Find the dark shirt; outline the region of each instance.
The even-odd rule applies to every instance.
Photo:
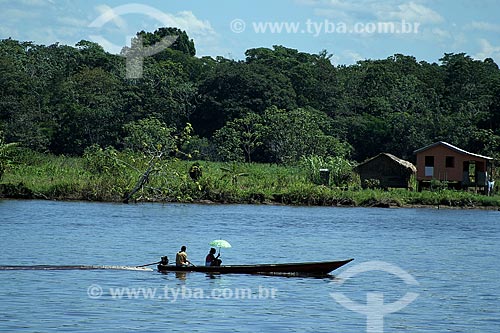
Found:
[[[212,264],[215,260],[216,259],[214,255],[210,253],[206,256],[205,265],[206,266],[212,266]]]

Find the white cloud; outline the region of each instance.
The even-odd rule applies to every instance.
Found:
[[[139,4],[129,4],[120,6],[112,8],[105,5],[98,6],[97,9],[101,12],[100,16],[90,23],[89,27],[96,28],[101,28],[109,22],[113,22],[118,27],[125,31],[127,26],[126,15],[136,15],[145,16],[149,20],[153,19],[157,22],[156,26],[163,26],[176,27],[182,30],[186,30],[190,34],[202,36],[213,35],[215,33],[209,22],[198,19],[191,11],[183,11],[176,14],[167,13],[150,6]]]
[[[487,22],[473,21],[475,22],[470,23],[465,26],[465,29],[470,30],[476,30],[483,31],[500,33],[500,24],[495,24]]]
[[[462,32],[460,32],[453,35],[453,43],[451,44],[451,48],[457,50],[466,50],[470,45],[468,35]]]
[[[337,65],[350,65],[355,64],[359,61],[364,60],[366,60],[366,57],[364,57],[359,53],[353,50],[345,50],[337,54],[333,54],[331,60],[332,64]]]
[[[349,21],[376,19],[381,21],[398,20],[402,20],[423,23],[427,23],[436,24],[441,23],[445,20],[439,13],[428,7],[413,1],[407,2],[403,0],[390,0],[382,2],[375,0],[368,0],[361,2],[357,1],[335,0],[297,0],[298,5],[299,4],[317,7],[314,10],[316,15],[337,19],[341,19]]]
[[[57,18],[57,22],[63,25],[73,27],[87,27],[89,23],[88,21],[73,17],[68,16],[66,17],[59,17]]]
[[[186,31],[194,36],[201,37],[205,37],[214,36],[215,32],[211,25],[209,21],[205,20],[204,21],[199,19],[190,11],[184,11],[178,13],[175,15],[168,14],[168,21],[173,27],[177,27],[181,29]]]
[[[320,3],[320,1],[318,0],[295,0],[295,4],[296,3],[300,5],[316,5]]]
[[[203,55],[216,54],[215,51],[220,49],[219,36],[213,28],[208,20],[200,20],[190,11],[179,12],[173,19],[174,26],[186,31],[190,37],[194,40],[198,55]]]
[[[349,62],[355,63],[359,61],[367,59],[360,54],[357,52],[350,50],[343,52],[342,57],[347,60],[346,63],[351,63]]]
[[[389,18],[394,19],[410,21],[415,22],[436,24],[444,22],[444,18],[439,14],[433,10],[428,7],[416,3],[412,1],[408,3],[403,3],[397,6],[397,9],[392,9],[386,8],[387,12],[379,12],[378,14],[380,18],[386,16]]]
[[[0,39],[12,37],[11,38],[17,39],[19,35],[19,31],[16,29],[9,27],[4,27],[0,26]]]
[[[446,30],[439,28],[436,27],[431,30],[431,33],[433,37],[437,37],[437,39],[442,40],[453,38],[450,32]]]
[[[484,39],[479,39],[479,43],[481,47],[481,49],[478,53],[474,55],[474,58],[483,60],[486,58],[493,58],[497,63],[500,59],[500,46],[493,46],[488,40]]]
[[[203,21],[199,19],[190,11],[183,11],[176,14],[168,13],[147,5],[137,4],[128,4],[112,8],[105,5],[98,6],[97,10],[102,14],[89,25],[91,27],[101,27],[111,21],[117,26],[124,29],[127,25],[127,21],[123,18],[127,15],[138,15],[147,17],[147,18],[156,20],[159,23],[156,25],[175,27],[188,31],[192,33],[204,35],[213,33],[213,29],[208,21]]]
[[[114,42],[124,37],[127,38],[134,35],[141,30],[152,31],[160,27],[175,27],[186,31],[190,37],[194,40],[198,49],[207,49],[217,47],[218,43],[218,35],[212,27],[209,21],[200,19],[195,16],[192,11],[182,11],[175,14],[163,11],[157,8],[142,4],[132,3],[111,8],[111,7],[103,5],[95,7],[101,14],[88,25],[90,29],[89,36],[91,40],[100,44],[107,50],[114,53],[121,49],[121,46],[113,44],[110,38],[114,38]],[[114,23],[115,28],[111,27]],[[71,22],[71,18],[67,21]],[[76,21],[73,23],[80,23]]]
[[[107,5],[100,5],[95,8],[100,14],[100,16],[90,24],[90,26],[101,27],[108,22],[113,22],[118,28],[122,29],[126,29],[126,22],[123,18],[121,13],[118,13],[114,10],[117,8],[112,8]],[[124,6],[119,6],[122,7]]]
[[[34,11],[30,10],[25,10],[17,8],[8,8],[3,10],[0,14],[0,17],[2,21],[7,22],[5,21],[12,22],[16,22],[24,20],[37,18],[40,14]]]
[[[18,2],[28,6],[43,6],[52,5],[56,3],[52,0],[18,0]]]

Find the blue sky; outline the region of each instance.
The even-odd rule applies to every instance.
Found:
[[[311,53],[327,50],[335,64],[351,64],[364,59],[383,59],[396,53],[415,56],[419,61],[437,62],[446,53],[465,53],[477,59],[493,58],[500,65],[500,0],[480,0],[476,1],[460,0],[361,0],[357,1],[341,0],[254,0],[250,1],[220,0],[99,1],[93,0],[0,0],[0,38],[12,38],[46,45],[58,42],[62,44],[73,45],[83,39],[99,42],[107,50],[114,53],[118,52],[136,32],[141,30],[152,31],[161,26],[175,26],[187,31],[195,41],[198,56],[219,56],[243,60],[245,51],[250,48],[280,45]]]

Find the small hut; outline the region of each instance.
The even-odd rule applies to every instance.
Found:
[[[413,164],[388,153],[380,153],[380,154],[365,161],[357,166],[355,170],[360,176],[362,187],[367,188],[371,184],[372,186],[384,188],[404,188],[408,189],[411,176],[416,174],[417,170]]]

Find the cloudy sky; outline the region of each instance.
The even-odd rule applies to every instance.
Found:
[[[195,41],[198,56],[220,56],[236,59],[244,59],[246,50],[250,48],[280,45],[311,53],[317,53],[325,49],[332,56],[334,64],[351,64],[363,59],[382,59],[397,53],[414,56],[420,61],[437,62],[446,53],[465,53],[477,59],[493,58],[500,65],[500,1],[496,0],[357,0],[155,0],[150,1],[42,0],[0,0],[0,38],[10,38],[47,45],[57,42],[71,46],[83,39],[97,42],[110,52],[117,53],[124,46],[130,43],[130,37],[140,30],[153,31],[160,26],[174,26],[185,30]]]

